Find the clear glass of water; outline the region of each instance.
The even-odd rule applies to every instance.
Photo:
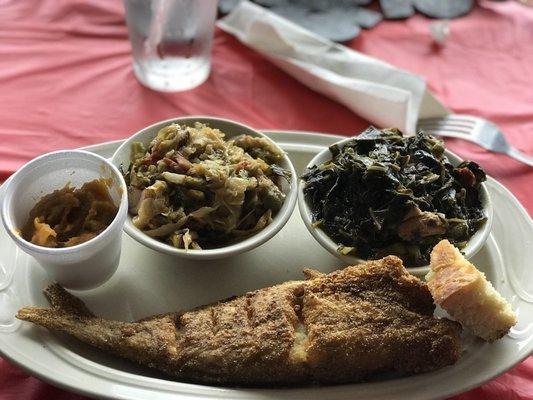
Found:
[[[132,50],[134,72],[139,81],[144,85],[152,89],[160,91],[181,91],[191,89],[203,83],[209,75],[213,32],[217,9],[217,0],[124,0],[126,18]]]

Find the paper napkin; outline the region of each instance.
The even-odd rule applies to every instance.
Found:
[[[242,1],[231,13],[218,21],[218,27],[235,36],[243,43],[259,52],[303,84],[343,104],[357,114],[379,127],[397,127],[410,135],[415,132],[417,119],[444,116],[450,112],[427,90],[426,84],[423,78],[318,36],[299,26],[267,10],[248,1]]]

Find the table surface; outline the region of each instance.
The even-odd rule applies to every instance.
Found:
[[[263,129],[304,130],[349,135],[359,132],[369,124],[342,106],[305,87],[229,35],[217,30],[215,34],[211,75],[206,83],[191,91],[172,94],[157,93],[141,86],[133,76],[122,2],[118,0],[0,0],[0,181],[5,179],[25,162],[47,151],[72,148],[123,138],[156,121],[178,116],[199,114],[226,117]],[[514,2],[482,2],[469,16],[451,21],[451,34],[445,47],[435,45],[428,33],[429,20],[419,15],[406,21],[386,21],[349,43],[350,47],[425,77],[430,89],[454,112],[481,116],[497,123],[514,146],[528,154],[533,154],[533,10]],[[531,215],[533,211],[533,170],[503,155],[491,153],[473,144],[447,138],[446,145],[462,157],[476,161],[514,193]],[[458,396],[453,399],[533,399],[533,358],[531,357],[507,373],[478,388]],[[0,400],[23,399],[79,399],[83,397],[55,388],[32,377],[0,358]]]

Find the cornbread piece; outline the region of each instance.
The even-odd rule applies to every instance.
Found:
[[[257,290],[238,297],[185,312],[154,316],[134,323],[105,320],[95,316],[79,301],[58,285],[52,285],[44,291],[53,308],[22,308],[17,317],[57,331],[62,331],[103,350],[159,370],[181,380],[210,384],[255,386],[353,382],[378,377],[383,373],[402,375],[430,371],[455,363],[460,355],[460,325],[447,319],[438,319],[433,316],[434,304],[426,284],[408,273],[399,258],[391,256],[328,274],[306,270],[307,281],[289,281],[273,287]]]
[[[433,249],[431,253],[430,271],[426,276],[427,283],[436,304],[440,305],[445,310],[466,329],[472,332],[477,336],[487,341],[493,341],[502,337],[509,332],[510,328],[516,324],[517,320],[510,304],[499,294],[485,277],[473,264],[466,260],[458,250],[446,240],[441,240]]]

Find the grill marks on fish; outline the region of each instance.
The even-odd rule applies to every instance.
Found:
[[[395,256],[326,274],[306,269],[307,281],[292,281],[268,288],[260,289],[232,299],[184,312],[159,315],[131,323],[105,320],[94,316],[83,303],[55,284],[45,290],[53,308],[30,307],[19,311],[18,318],[36,323],[50,329],[64,332],[101,349],[159,370],[181,380],[213,384],[255,386],[353,382],[373,378],[384,372],[401,375],[433,370],[456,362],[460,352],[460,326],[450,320],[433,318],[434,305],[426,285],[408,273]]]
[[[246,295],[245,300],[245,306],[247,322],[248,325],[252,330],[254,327],[253,321],[254,317],[254,308],[253,310],[252,300],[253,294],[251,295]]]
[[[302,285],[293,290],[294,300],[293,308],[297,317],[297,321],[294,325],[294,338],[291,350],[289,356],[295,364],[307,364],[307,350],[309,346],[309,342],[308,331],[303,314],[303,310],[304,304],[303,304],[305,289]]]

